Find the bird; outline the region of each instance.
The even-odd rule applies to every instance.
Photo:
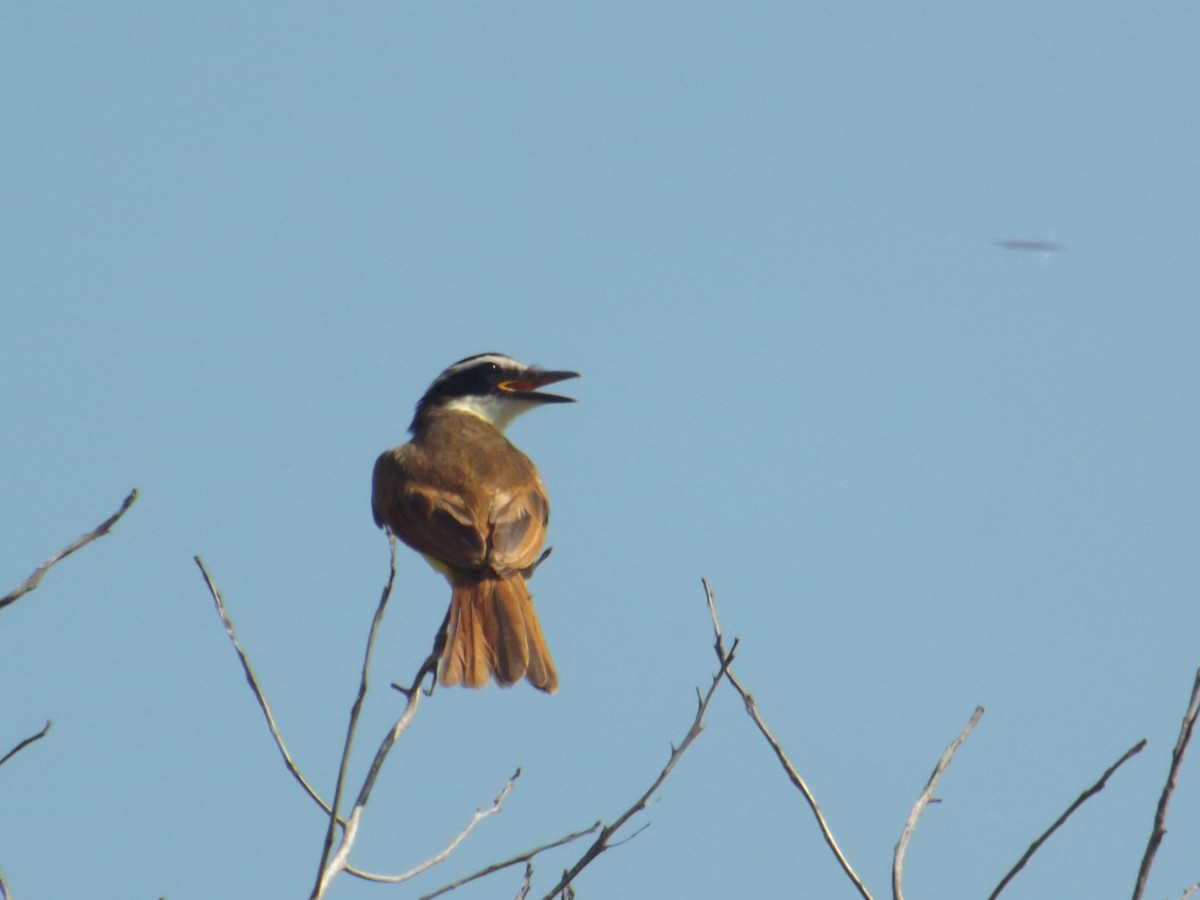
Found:
[[[481,688],[493,679],[503,687],[524,680],[549,694],[557,690],[558,676],[543,637],[526,582],[550,550],[542,551],[550,514],[546,490],[535,464],[509,441],[503,432],[516,416],[541,405],[574,402],[573,398],[540,391],[541,387],[578,376],[577,372],[527,366],[502,353],[482,353],[461,359],[440,372],[419,400],[410,426],[411,440],[378,456],[372,477],[372,509],[375,523],[424,556],[451,584],[450,605],[434,646],[437,684]]]

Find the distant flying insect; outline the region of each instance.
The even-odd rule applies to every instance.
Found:
[[[1058,252],[1062,250],[1063,246],[1060,242],[1047,240],[1011,238],[993,240],[994,244],[1005,249],[1023,251],[1028,251],[1045,253]]]

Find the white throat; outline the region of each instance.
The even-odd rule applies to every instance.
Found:
[[[502,433],[515,417],[537,405],[536,401],[532,401],[511,397],[489,394],[490,395],[458,397],[446,403],[444,408],[466,412],[485,420]]]

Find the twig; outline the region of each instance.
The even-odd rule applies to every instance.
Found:
[[[272,712],[237,636],[220,594],[200,557],[195,555],[194,560],[199,568],[215,605],[217,613],[237,654],[247,681],[265,718],[272,737],[288,770],[304,790],[327,814],[331,809],[302,775],[287,749],[274,719]]]
[[[361,672],[359,688],[352,706],[329,819],[316,880],[310,896],[311,900],[319,900],[337,874],[345,869],[350,850],[355,839],[361,815],[381,766],[396,739],[408,725],[416,711],[420,693],[419,683],[406,693],[407,702],[403,711],[382,742],[350,814],[346,820],[340,843],[335,852],[333,848],[335,833],[339,822],[337,814],[343,792],[350,753],[358,720],[368,687],[368,676],[374,641],[383,617],[394,584],[396,549],[395,537],[388,531],[390,553],[389,575],[370,627]]]
[[[482,810],[476,810],[467,826],[461,831],[438,853],[404,873],[397,875],[382,875],[353,870],[352,874],[364,880],[380,883],[397,884],[411,879],[444,861],[470,834],[479,822],[499,812],[504,801],[512,789],[516,780],[520,775],[520,768],[510,778],[494,800],[491,806]]]
[[[319,900],[334,878],[341,871],[354,871],[357,875],[359,870],[352,870],[347,862],[350,851],[356,838],[361,816],[383,762],[397,739],[407,728],[416,712],[420,694],[419,684],[410,691],[405,692],[406,704],[399,717],[385,736],[377,752],[351,813],[345,821],[342,839],[330,857],[326,852],[324,864],[311,900]]]
[[[23,749],[29,745],[44,737],[50,729],[52,724],[51,720],[47,720],[43,728],[38,732],[22,740],[4,755],[0,760],[0,766],[1,766]]]
[[[130,492],[116,512],[95,528],[86,533],[39,565],[27,579],[0,599],[0,609],[8,606],[24,595],[37,588],[47,571],[63,559],[94,540],[108,533],[111,529],[137,499],[138,493],[136,488]],[[41,731],[21,741],[0,759],[2,765],[30,744],[44,737],[52,725],[48,719]],[[11,900],[11,895],[1,872],[0,875],[0,900]]]
[[[602,822],[598,821],[587,829],[574,832],[554,841],[539,846],[503,861],[492,864],[468,876],[461,878],[442,887],[431,893],[422,896],[419,900],[430,900],[470,882],[523,862],[527,863],[540,853],[570,843],[583,836],[593,833],[601,827]]]
[[[514,900],[527,900],[529,894],[532,888],[533,867],[531,862],[527,861],[523,879],[516,896]]]
[[[939,760],[924,789],[913,806],[895,848],[892,873],[893,900],[904,900],[901,885],[904,857],[907,846],[921,813],[929,801],[937,782],[958,749],[974,729],[984,711],[984,707],[977,707],[964,729],[947,747]]]
[[[726,678],[742,698],[746,711],[772,749],[792,784],[800,791],[816,820],[824,839],[843,870],[864,900],[872,900],[871,895],[851,866],[838,845],[811,791],[759,714],[754,699],[732,672],[731,668],[726,667]],[[713,594],[707,580],[702,578],[715,639],[714,648],[719,659],[724,656],[723,635],[718,621]]]
[[[1083,792],[1055,821],[1048,829],[1031,844],[1019,860],[1003,878],[989,896],[988,900],[994,900],[1048,838],[1089,798],[1104,788],[1109,777],[1130,758],[1140,752],[1146,745],[1147,741],[1143,739],[1128,750],[1112,765],[1106,770],[1097,782]]]
[[[1200,891],[1200,882],[1198,882],[1185,889],[1181,896],[1180,900],[1186,900],[1194,894]]]
[[[692,724],[678,748],[673,746],[667,764],[648,789],[623,813],[612,824],[602,827],[598,836],[579,860],[565,872],[556,886],[544,896],[544,900],[553,900],[554,896],[566,890],[583,869],[609,848],[611,838],[632,816],[648,807],[650,799],[669,775],[683,754],[703,729],[703,719],[713,694],[726,674],[736,652],[737,640],[723,657],[706,693],[702,696],[697,689],[698,705]]]
[[[1200,669],[1197,669],[1187,709],[1183,718],[1179,736],[1172,753],[1172,759],[1167,780],[1157,805],[1152,832],[1140,867],[1133,895],[1133,900],[1140,900],[1143,894],[1153,860],[1159,846],[1166,833],[1165,821],[1168,804],[1176,785],[1178,771],[1191,736],[1200,707]]]
[[[0,608],[7,606],[25,594],[35,589],[47,571],[54,565],[72,553],[101,536],[107,534],[116,523],[137,499],[138,493],[136,487],[129,494],[115,513],[94,529],[86,533],[38,566],[24,582],[0,600]]]

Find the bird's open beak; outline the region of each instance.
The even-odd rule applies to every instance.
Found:
[[[539,392],[537,389],[545,385],[572,378],[579,377],[579,373],[571,371],[552,371],[531,369],[517,378],[501,382],[497,387],[504,393],[535,402],[574,402],[574,398],[548,393]]]

